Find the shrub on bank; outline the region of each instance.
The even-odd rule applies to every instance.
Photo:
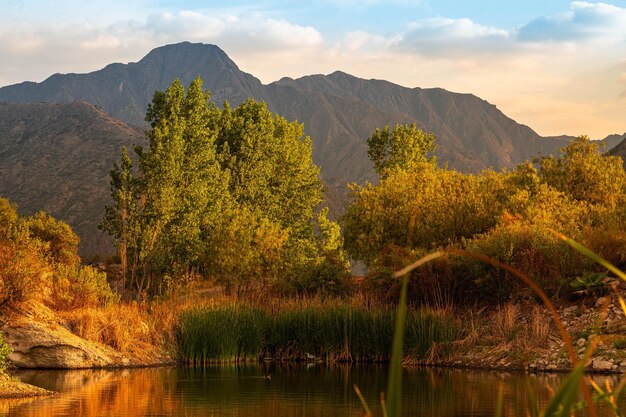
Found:
[[[11,354],[12,351],[7,342],[2,332],[0,332],[0,374],[4,373],[6,369],[6,362],[7,356]]]
[[[41,212],[29,217],[19,217],[14,207],[5,199],[0,198],[0,306],[17,304],[29,300],[36,300],[42,302],[55,309],[69,309],[83,307],[103,306],[115,302],[118,298],[111,290],[106,280],[106,275],[90,267],[80,265],[80,259],[77,254],[79,238],[67,224]]]

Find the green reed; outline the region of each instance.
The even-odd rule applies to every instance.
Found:
[[[200,364],[204,363],[255,360],[265,357],[280,359],[305,359],[306,352],[323,361],[384,362],[390,360],[396,314],[394,309],[382,307],[368,308],[337,301],[330,303],[309,303],[301,307],[293,303],[277,308],[228,304],[189,309],[181,314],[178,335],[178,342],[181,359],[186,362]],[[430,310],[409,310],[407,317],[407,336],[404,342],[405,353],[414,361],[424,361],[432,345],[444,346],[444,353],[458,334],[457,322],[448,314]]]

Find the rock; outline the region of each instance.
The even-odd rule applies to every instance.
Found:
[[[579,338],[576,343],[577,348],[578,347],[582,347],[585,346],[586,342],[586,339],[584,338]]]
[[[113,366],[122,363],[124,356],[109,347],[97,344],[78,337],[56,322],[42,319],[42,311],[46,315],[47,308],[40,305],[36,309],[39,313],[28,315],[17,315],[6,321],[0,329],[5,335],[8,343],[13,350],[12,354],[8,356],[8,360],[15,366],[22,368],[44,368],[67,369]]]
[[[575,305],[573,306],[568,307],[563,310],[563,313],[566,314],[574,313],[578,308],[579,307]]]
[[[555,370],[557,369],[557,365],[553,364],[551,364],[546,367],[546,370]]]
[[[603,331],[606,333],[625,333],[626,331],[626,322],[625,318],[620,320],[616,320],[607,325],[605,330]]]
[[[600,297],[596,300],[595,304],[595,308],[598,308],[603,307],[606,301],[606,297]]]
[[[592,362],[592,366],[594,370],[603,371],[609,371],[613,369],[613,365],[614,365],[611,361],[605,360],[602,358],[594,358]]]

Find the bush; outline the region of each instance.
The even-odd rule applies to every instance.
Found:
[[[52,274],[52,270],[38,250],[38,246],[30,242],[0,240],[0,306],[17,304],[30,299],[42,300],[46,297],[50,287],[50,278]]]
[[[0,374],[4,373],[6,369],[6,362],[7,356],[11,354],[12,350],[8,344],[2,332],[0,332]]]
[[[499,226],[467,243],[467,249],[483,254],[519,269],[528,275],[550,296],[558,296],[572,290],[568,283],[583,271],[593,269],[591,263],[582,257],[572,253],[571,249],[548,229],[542,225],[530,224],[519,220]],[[499,269],[478,261],[462,258],[457,264],[458,274],[465,274],[465,280],[474,284],[475,296],[491,298],[499,302],[506,301],[515,291],[526,287],[518,279]]]
[[[88,307],[105,306],[114,303],[119,300],[119,295],[114,294],[109,285],[106,279],[106,274],[97,270],[90,266],[81,267],[67,266],[59,266],[53,278],[53,288],[50,302],[54,308],[61,309],[71,309]]]
[[[42,249],[50,261],[55,264],[72,265],[76,265],[81,261],[77,254],[79,241],[78,237],[73,231],[70,226],[62,221],[57,220],[43,212],[39,212],[33,216],[25,219],[27,225],[32,239],[39,241],[43,244]]]

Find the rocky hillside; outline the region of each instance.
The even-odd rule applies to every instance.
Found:
[[[104,206],[109,203],[109,171],[114,163],[119,159],[121,147],[142,143],[144,137],[141,131],[113,118],[101,109],[83,100],[64,104],[14,104],[0,103],[0,195],[16,203],[21,214],[31,214],[40,209],[69,223],[81,238],[81,254],[87,256],[97,253],[106,254],[111,252],[111,240],[96,228],[104,212]]]
[[[624,135],[611,135],[618,138],[620,143],[616,143],[618,144],[611,148],[610,149],[607,145],[607,149],[609,149],[608,154],[612,155],[619,156],[623,159],[624,163],[624,167],[626,168],[626,133],[622,134]]]
[[[374,129],[388,124],[417,122],[422,128],[437,135],[439,146],[439,159],[454,168],[465,171],[475,171],[491,166],[497,169],[510,166],[542,153],[550,153],[563,146],[567,140],[560,138],[543,138],[527,126],[521,125],[506,116],[493,105],[471,94],[459,94],[440,89],[407,88],[380,80],[365,80],[340,72],[327,75],[313,75],[294,80],[285,78],[265,86],[251,75],[244,72],[217,46],[184,42],[155,49],[137,63],[109,65],[101,70],[86,74],[56,74],[41,83],[28,82],[0,88],[0,101],[19,102],[53,102],[62,103],[80,99],[96,104],[115,117],[135,125],[143,125],[146,106],[154,91],[166,88],[174,78],[179,78],[187,86],[195,76],[200,75],[218,105],[227,100],[234,106],[249,97],[266,101],[271,110],[305,123],[306,132],[312,137],[314,144],[314,159],[322,168],[322,176],[341,193],[345,182],[371,180],[375,177],[366,153],[366,139]]]

